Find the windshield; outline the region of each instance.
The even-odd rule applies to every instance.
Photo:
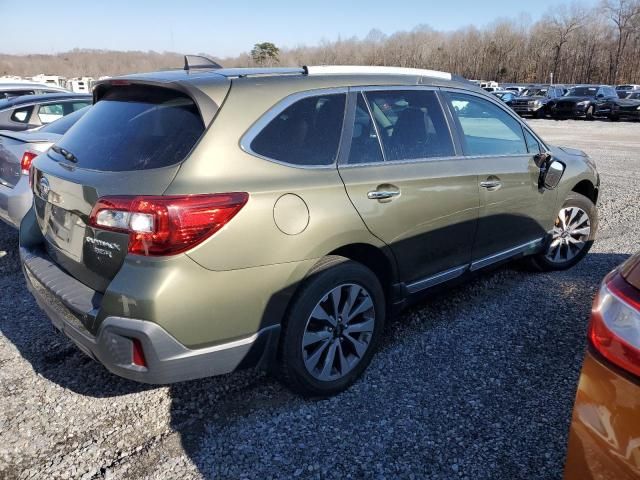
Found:
[[[639,100],[640,100],[640,92],[633,92],[635,93],[631,93],[626,96],[626,99]]]
[[[531,97],[532,96],[546,96],[548,89],[544,88],[529,88],[531,89],[527,89],[522,92],[521,96]]]
[[[50,123],[39,129],[40,132],[45,132],[63,135],[86,113],[89,107],[87,106],[55,121]]]
[[[572,87],[565,96],[580,96],[595,97],[599,87]]]

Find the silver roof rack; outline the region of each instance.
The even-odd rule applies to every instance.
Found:
[[[452,80],[452,73],[433,70],[399,67],[377,66],[354,66],[338,65],[336,66],[304,66],[303,69],[309,75],[327,75],[338,74],[345,75],[352,74],[357,75],[362,74],[395,75],[407,75],[425,77],[429,77],[447,80]]]

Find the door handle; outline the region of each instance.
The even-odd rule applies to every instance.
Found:
[[[376,200],[389,199],[400,195],[400,191],[392,190],[375,190],[367,192],[367,197],[370,199]]]
[[[486,180],[488,181],[484,181],[480,182],[480,186],[484,188],[491,189],[496,189],[502,186],[502,182],[498,180]]]

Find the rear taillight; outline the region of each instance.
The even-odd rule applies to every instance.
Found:
[[[616,272],[607,277],[602,285],[594,303],[589,331],[589,338],[594,348],[605,358],[619,367],[635,375],[640,376],[640,292],[625,281],[620,274]]]
[[[21,170],[22,174],[28,175],[33,159],[40,153],[29,151],[25,151],[21,159]]]
[[[191,249],[219,230],[236,215],[247,202],[249,195],[243,192],[204,195],[164,196],[120,196],[102,197],[95,204],[89,218],[89,225],[101,229],[117,231],[129,234],[129,253],[152,256],[172,255]]]

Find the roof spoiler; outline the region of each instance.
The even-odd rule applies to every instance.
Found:
[[[206,57],[197,55],[184,55],[184,70],[188,71],[192,69],[219,69],[223,68],[220,64]]]

